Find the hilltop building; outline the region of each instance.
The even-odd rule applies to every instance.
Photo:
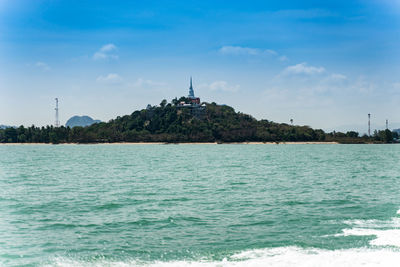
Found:
[[[188,94],[189,103],[183,101],[179,103],[178,103],[177,107],[180,108],[188,108],[190,109],[193,116],[200,118],[205,114],[206,105],[204,103],[202,104],[201,105],[200,98],[195,96],[193,87],[192,82],[192,77],[190,77],[189,96]]]
[[[193,88],[192,83],[192,77],[190,77],[190,82],[189,93],[188,97],[191,101],[192,103],[196,104],[200,104],[200,99],[199,97],[195,97]]]

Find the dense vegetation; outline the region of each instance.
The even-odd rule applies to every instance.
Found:
[[[247,142],[256,141],[260,142],[307,141],[336,141],[344,143],[390,142],[395,138],[399,138],[388,130],[376,132],[373,137],[359,137],[357,132],[338,133],[334,132],[326,134],[322,129],[315,130],[307,126],[293,126],[286,124],[281,124],[266,120],[257,120],[249,115],[237,112],[231,107],[223,105],[211,104],[206,103],[206,108],[201,116],[194,116],[190,108],[179,108],[178,103],[182,101],[189,102],[187,98],[182,97],[181,99],[174,99],[170,104],[164,99],[159,106],[149,106],[145,109],[105,122],[97,123],[87,127],[57,127],[49,126],[40,128],[33,126],[27,128],[23,127],[0,129],[0,142],[5,143],[89,143],[116,142]]]

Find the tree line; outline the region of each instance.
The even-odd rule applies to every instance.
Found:
[[[125,142],[166,142],[170,143],[179,142],[263,142],[334,141],[342,143],[365,143],[374,142],[389,143],[399,136],[389,130],[381,131],[376,131],[372,137],[362,136],[355,132],[342,133],[338,132],[326,133],[320,129],[313,129],[308,126],[295,126],[283,123],[277,123],[266,120],[258,120],[249,115],[237,112],[232,107],[213,103],[205,103],[206,108],[202,116],[194,116],[193,109],[178,106],[180,102],[190,103],[188,98],[182,97],[178,99],[173,99],[170,104],[164,99],[159,106],[149,106],[145,109],[135,111],[131,114],[116,118],[107,122],[98,123],[85,127],[55,127],[51,126],[41,127],[24,127],[0,129],[0,143],[102,143]]]

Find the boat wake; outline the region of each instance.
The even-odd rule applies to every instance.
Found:
[[[127,267],[146,266],[153,267],[157,266],[166,267],[219,267],[234,266],[239,267],[244,266],[248,267],[271,266],[283,267],[284,266],[329,266],[395,266],[400,260],[400,251],[388,248],[380,248],[376,249],[370,248],[338,250],[306,249],[296,247],[280,247],[276,248],[271,248],[251,250],[240,252],[220,261],[195,260],[140,262],[135,260],[113,261],[104,260],[82,261],[63,258],[58,258],[49,264],[43,266],[73,267],[74,266],[91,267],[110,266]]]
[[[371,236],[376,237],[368,243],[372,246],[383,246],[400,247],[400,217],[394,217],[387,221],[381,220],[355,220],[345,221],[343,222],[353,228],[347,228],[342,230],[342,233],[337,234],[334,236]],[[400,209],[395,213],[400,216]]]
[[[344,221],[350,228],[343,229],[341,233],[335,234],[336,237],[345,236],[372,236],[373,239],[369,241],[370,247],[331,250],[312,248],[303,248],[294,246],[270,248],[247,250],[238,252],[228,257],[218,261],[208,259],[168,261],[140,261],[133,259],[129,259],[118,261],[104,259],[80,260],[59,257],[50,262],[43,265],[44,266],[72,267],[73,266],[91,267],[110,266],[126,267],[145,266],[153,267],[157,266],[166,267],[224,267],[228,266],[245,267],[272,266],[280,267],[289,266],[319,266],[350,266],[354,267],[361,266],[396,266],[400,260],[400,216],[396,216],[388,220],[352,220]],[[400,215],[400,209],[395,214]]]

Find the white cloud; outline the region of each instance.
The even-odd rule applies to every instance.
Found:
[[[51,69],[48,64],[39,61],[35,63],[35,66],[43,70],[44,71],[49,71]]]
[[[376,84],[371,81],[364,76],[360,76],[354,83],[352,86],[352,89],[357,92],[359,93],[366,94],[372,94],[376,89]]]
[[[104,83],[114,84],[122,82],[122,77],[115,73],[110,73],[107,75],[103,76],[99,76],[96,80],[97,82]]]
[[[111,44],[107,44],[103,46],[100,50],[102,52],[108,52],[117,50],[117,48],[114,44],[110,43]]]
[[[289,60],[287,56],[283,55],[284,56],[280,56],[279,59],[280,61],[285,62]]]
[[[230,85],[225,81],[213,81],[208,87],[213,91],[220,91],[231,92],[235,92],[239,90],[240,86],[241,85]]]
[[[166,85],[166,84],[162,82],[158,82],[150,80],[145,80],[147,79],[138,78],[136,82],[132,84],[132,86],[137,87],[155,86],[162,86]]]
[[[269,82],[269,87],[274,87],[278,88],[283,87],[291,90],[296,93],[303,92],[311,93],[317,95],[329,95],[340,94],[346,91],[348,91],[353,81],[343,74],[331,72],[321,66],[313,66],[306,63],[301,63],[299,64],[292,65],[285,68]]]
[[[270,49],[263,49],[247,47],[237,46],[224,46],[219,49],[219,53],[223,55],[246,56],[254,56],[263,57],[272,56],[278,58],[278,60],[283,61],[288,61],[288,57],[284,55],[280,55],[277,51]]]
[[[224,46],[219,49],[219,53],[226,55],[251,55],[255,56],[264,55],[269,55],[278,56],[278,54],[276,51],[269,49],[262,50],[262,49],[248,47],[234,46]]]
[[[118,49],[114,44],[110,43],[110,44],[103,45],[98,51],[94,53],[93,58],[95,60],[116,59],[118,59],[119,58],[117,54],[116,53]]]
[[[269,49],[267,49],[263,51],[262,50],[262,54],[268,54],[276,56],[278,56],[278,53],[276,51]]]
[[[330,75],[330,79],[336,81],[342,81],[347,79],[347,77],[345,75],[341,74],[334,73]]]
[[[290,66],[289,66],[284,70],[284,74],[300,74],[311,75],[324,73],[326,71],[325,68],[321,67],[310,66],[306,63],[305,62],[298,64]]]
[[[239,55],[258,55],[260,52],[260,50],[258,49],[246,47],[236,46],[224,46],[218,51],[222,54],[226,54]]]

